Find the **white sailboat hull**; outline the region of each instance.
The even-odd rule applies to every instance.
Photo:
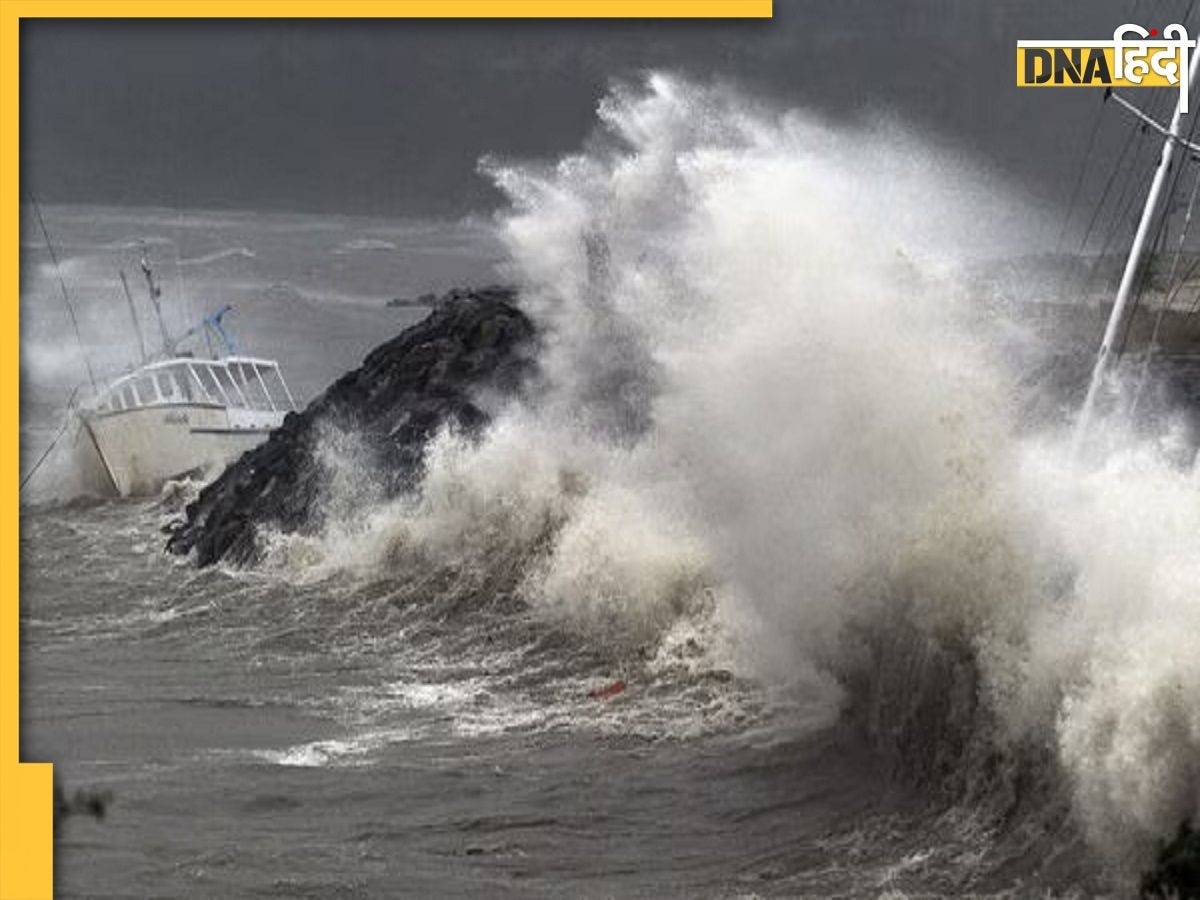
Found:
[[[150,406],[105,413],[94,413],[83,416],[83,424],[115,492],[121,496],[156,494],[168,480],[189,474],[217,472],[245,452],[263,441],[272,429],[280,425],[284,414],[231,409],[199,404],[159,404]]]

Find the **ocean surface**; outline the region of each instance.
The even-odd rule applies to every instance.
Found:
[[[1012,897],[1131,897],[1159,846],[1200,809],[1200,487],[1194,407],[1122,372],[1105,387],[1099,424],[1076,451],[1070,425],[1079,398],[1041,377],[1058,352],[1053,332],[960,277],[983,257],[1028,251],[1009,242],[1013,221],[1042,222],[1039,204],[897,125],[848,131],[797,111],[771,111],[726,91],[656,74],[603,100],[593,142],[554,165],[490,161],[487,171],[511,201],[494,219],[431,223],[274,214],[47,206],[44,211],[94,368],[118,373],[138,352],[117,269],[129,274],[141,323],[153,323],[139,287],[138,257],[151,254],[173,330],[225,301],[244,348],[278,359],[304,401],[424,311],[385,303],[466,283],[515,282],[541,336],[539,385],[524,400],[491,404],[492,425],[476,440],[445,431],[431,442],[419,491],[385,500],[350,434],[331,434],[319,457],[327,473],[320,529],[304,534],[261,533],[262,563],[249,569],[204,568],[163,553],[163,531],[200,485],[170,484],[160,496],[120,502],[80,496],[68,460],[52,451],[26,487],[21,524],[22,758],[54,761],[59,785],[109,797],[104,818],[72,814],[57,829],[56,882],[61,897]],[[43,242],[27,215],[22,240],[22,463],[28,474],[56,435],[69,391],[85,376]],[[1121,414],[1132,391],[1142,417]]]
[[[60,785],[112,793],[104,820],[75,815],[64,823],[56,843],[57,891],[63,897],[524,897],[956,896],[981,883],[1009,881],[1006,861],[966,810],[947,810],[887,777],[865,747],[798,699],[716,672],[689,674],[686,664],[623,659],[543,623],[511,601],[489,596],[447,599],[391,582],[326,581],[300,588],[278,577],[196,570],[161,553],[161,508],[155,503],[111,503],[27,514],[23,520],[23,758],[54,760]],[[625,692],[608,700],[587,696],[621,677]]]

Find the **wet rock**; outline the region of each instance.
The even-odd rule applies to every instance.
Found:
[[[1195,900],[1200,897],[1200,829],[1195,828],[1185,820],[1180,826],[1177,834],[1171,842],[1162,844],[1154,869],[1143,876],[1139,895],[1146,900],[1155,900],[1171,898],[1175,900]]]
[[[302,412],[290,414],[269,439],[234,462],[186,508],[183,518],[169,527],[168,551],[179,554],[193,553],[201,567],[220,561],[241,565],[254,561],[260,551],[257,536],[264,526],[283,532],[311,531],[321,524],[320,494],[328,476],[318,456],[322,438],[332,433],[351,435],[380,496],[394,496],[412,487],[419,479],[426,442],[445,424],[476,434],[489,420],[488,403],[519,392],[532,370],[533,325],[514,305],[515,291],[499,287],[452,291],[441,298],[428,317],[372,351],[359,368],[341,377]]]
[[[414,298],[398,297],[391,298],[386,304],[387,307],[403,307],[422,306],[431,307],[435,305],[438,299],[436,294],[432,293],[424,293]]]
[[[89,816],[99,821],[105,818],[109,806],[114,798],[110,791],[100,791],[77,789],[70,798],[59,784],[55,784],[53,793],[54,827],[56,832],[66,820],[73,816]]]

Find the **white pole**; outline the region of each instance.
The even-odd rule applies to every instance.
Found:
[[[1161,155],[1124,270],[1117,294],[1094,366],[1087,394],[1077,424],[1074,439],[1075,450],[1079,449],[1090,425],[1099,388],[1104,379],[1114,347],[1124,328],[1126,311],[1142,261],[1144,250],[1174,156],[1181,128],[1183,92],[1181,91],[1163,146]],[[1195,85],[1200,61],[1200,46],[1193,49],[1188,76],[1189,82],[1188,91]]]

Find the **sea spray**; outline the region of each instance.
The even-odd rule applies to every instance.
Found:
[[[603,131],[588,155],[567,158],[553,168],[489,165],[498,182],[513,198],[514,210],[501,221],[528,309],[542,327],[547,394],[540,399],[539,418],[557,443],[590,443],[603,471],[588,471],[590,484],[613,480],[643,496],[643,520],[656,516],[687,534],[688,555],[703,547],[707,580],[722,585],[722,615],[740,635],[749,670],[785,679],[797,663],[834,653],[840,628],[855,610],[842,588],[902,544],[914,518],[938,502],[973,441],[991,449],[1008,430],[1004,389],[979,341],[959,325],[961,293],[946,275],[955,259],[938,251],[973,218],[942,186],[947,159],[937,151],[923,152],[898,130],[845,134],[798,113],[756,112],[734,93],[655,75],[643,90],[617,89],[599,107]],[[636,407],[651,396],[652,426],[634,434],[635,447],[613,437],[612,422],[639,421]],[[598,383],[606,387],[600,428],[594,414]],[[596,246],[604,247],[603,279],[596,279]],[[638,590],[630,603],[660,601]]]
[[[1097,467],[1081,470],[1066,463],[1061,445],[1046,459],[1045,448],[1028,448],[1031,458],[1025,470],[1029,492],[1040,489],[1043,499],[1034,512],[1042,539],[1059,552],[1074,579],[1069,591],[1030,614],[1024,697],[1059,697],[1054,719],[1057,744],[1088,832],[1099,846],[1143,858],[1153,837],[1172,835],[1179,823],[1200,811],[1200,545],[1200,481],[1196,467],[1180,468],[1172,463],[1173,448],[1142,441],[1112,451]]]
[[[601,128],[586,152],[546,167],[490,161],[484,166],[513,202],[499,222],[524,307],[540,328],[540,390],[502,410],[479,440],[444,430],[429,448],[420,491],[326,528],[327,556],[344,568],[400,572],[431,562],[470,573],[503,567],[507,585],[537,614],[624,646],[674,645],[681,626],[713,646],[713,663],[771,683],[788,683],[835,707],[862,681],[865,648],[897,646],[902,632],[917,636],[898,687],[909,697],[926,697],[956,723],[961,752],[931,755],[954,767],[1013,752],[1045,764],[1036,781],[1060,785],[1098,854],[1133,870],[1200,805],[1200,645],[1200,493],[1193,455],[1113,432],[1098,460],[1073,462],[1063,434],[1028,434],[1019,421],[1014,373],[956,277],[968,259],[1016,249],[1003,236],[1038,216],[989,177],[892,124],[838,129],[802,113],[758,109],[728,90],[652,74],[642,87],[616,89],[599,106]],[[929,741],[951,734],[916,716]],[[867,666],[867,679],[900,671]]]

